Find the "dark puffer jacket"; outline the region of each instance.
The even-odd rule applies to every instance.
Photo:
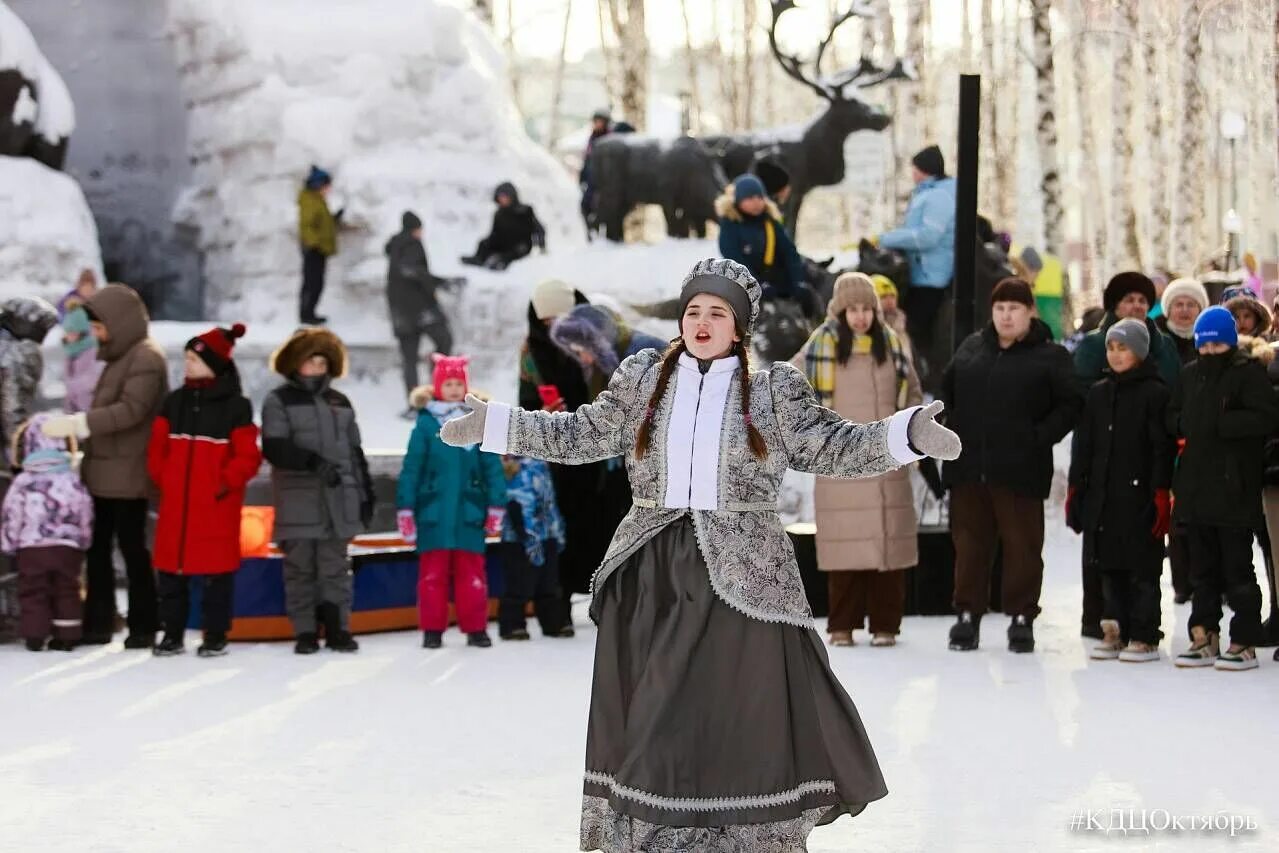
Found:
[[[1047,498],[1052,484],[1052,447],[1073,429],[1082,405],[1082,396],[1071,370],[1070,356],[1064,348],[1052,342],[1049,326],[1035,318],[1027,336],[1007,349],[1001,349],[993,324],[969,336],[960,346],[942,378],[942,398],[946,405],[947,425],[959,435],[965,448],[959,459],[944,464],[943,477],[947,486],[975,483],[1003,486],[1032,497]]]
[[[758,216],[747,216],[736,206],[734,189],[730,185],[714,204],[720,227],[718,243],[721,256],[738,262],[747,267],[759,283],[764,286],[766,294],[788,297],[805,284],[803,261],[782,223],[781,213],[773,202],[769,201],[765,212]]]
[[[413,236],[410,220],[405,222],[406,227],[387,242],[385,252],[388,258],[388,275],[387,294],[393,331],[397,337],[417,332],[423,326],[424,314],[431,313],[436,321],[444,319],[436,297],[436,290],[445,282],[430,272],[425,249],[420,239]],[[421,227],[419,219],[414,227]]]
[[[529,254],[533,248],[546,248],[546,232],[531,206],[521,202],[516,188],[511,183],[503,183],[496,188],[494,196],[507,195],[511,200],[510,204],[495,211],[491,230],[484,243],[487,252],[519,257]]]
[[[1271,355],[1263,341],[1241,336],[1238,347],[1220,355],[1202,356],[1185,368],[1180,385],[1174,390],[1168,413],[1169,430],[1186,441],[1173,482],[1176,500],[1174,517],[1179,523],[1258,528],[1264,523],[1261,496],[1264,472],[1263,448],[1279,427],[1279,397],[1271,386],[1262,360]]]
[[[1149,531],[1154,522],[1154,491],[1171,487],[1174,443],[1166,424],[1170,392],[1160,378],[1154,363],[1148,360],[1124,374],[1109,374],[1091,388],[1086,397],[1083,415],[1074,432],[1069,480],[1084,531],[1130,531],[1137,535]]]

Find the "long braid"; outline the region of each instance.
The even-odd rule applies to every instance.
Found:
[[[743,335],[741,341],[737,346],[737,352],[740,364],[741,399],[742,413],[746,427],[748,443],[754,456],[759,459],[767,458],[768,453],[767,446],[762,436],[754,425],[750,411],[751,385],[749,366],[749,354],[750,344],[748,335]]]
[[[645,456],[651,444],[652,430],[656,409],[664,396],[680,355],[686,351],[684,340],[680,338],[672,342],[664,353],[656,387],[648,402],[646,413],[636,437],[635,458],[640,459]]]

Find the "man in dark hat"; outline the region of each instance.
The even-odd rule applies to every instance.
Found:
[[[880,236],[878,246],[903,252],[909,261],[911,281],[905,299],[909,335],[914,343],[921,381],[926,389],[934,390],[950,354],[949,336],[938,322],[940,317],[949,316],[945,309],[951,299],[950,288],[954,272],[954,246],[956,207],[956,181],[945,175],[943,155],[937,145],[930,145],[912,157],[912,177],[916,185],[911,197],[903,225]]]
[[[1144,274],[1135,270],[1117,273],[1108,283],[1103,294],[1104,319],[1097,330],[1084,337],[1073,354],[1076,374],[1085,390],[1100,379],[1106,366],[1105,337],[1111,326],[1123,319],[1134,319],[1146,324],[1150,339],[1149,358],[1154,362],[1161,377],[1170,390],[1175,388],[1180,376],[1181,366],[1175,345],[1167,335],[1160,331],[1148,314],[1156,299],[1154,282]]]

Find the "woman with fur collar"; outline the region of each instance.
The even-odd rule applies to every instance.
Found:
[[[801,584],[795,557],[775,507],[786,468],[846,478],[876,476],[929,455],[952,459],[961,451],[957,437],[933,420],[941,405],[907,409],[884,421],[863,425],[848,422],[819,404],[803,373],[785,363],[752,373],[749,363],[750,333],[759,314],[761,287],[741,264],[717,258],[697,263],[681,288],[681,336],[663,353],[645,349],[622,362],[603,395],[574,413],[546,413],[469,399],[473,412],[442,427],[444,442],[573,464],[624,454],[635,500],[592,583],[591,615],[599,626],[588,734],[581,830],[581,850],[802,849],[811,828],[859,811],[888,792],[856,708],[831,671]]]

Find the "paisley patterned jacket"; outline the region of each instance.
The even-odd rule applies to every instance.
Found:
[[[812,627],[813,621],[792,547],[775,508],[785,469],[843,478],[874,477],[921,458],[908,449],[905,430],[914,409],[901,411],[889,419],[865,425],[845,421],[819,403],[803,373],[785,362],[751,374],[751,417],[766,443],[769,455],[759,460],[750,452],[741,411],[740,382],[732,383],[720,433],[717,510],[665,508],[667,430],[675,395],[669,390],[655,411],[652,446],[642,459],[634,458],[635,439],[659,375],[660,353],[646,349],[624,360],[612,377],[608,389],[592,403],[572,413],[529,411],[490,402],[483,449],[524,455],[564,464],[585,463],[623,455],[627,466],[635,505],[621,523],[592,582],[592,618],[598,618],[599,594],[609,576],[658,531],[687,512],[691,515],[713,589],[719,598],[745,615],[759,620]]]

